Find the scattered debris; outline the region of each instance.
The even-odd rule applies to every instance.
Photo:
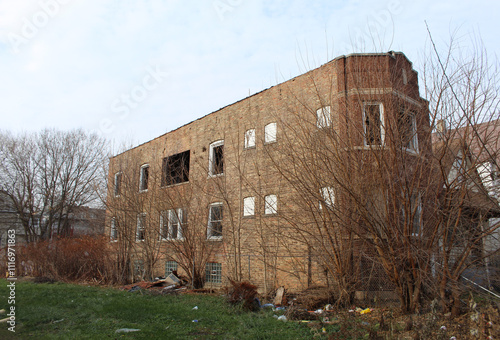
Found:
[[[279,321],[287,322],[288,321],[286,316],[284,315],[282,315],[277,318]]]
[[[118,329],[114,332],[117,333],[127,333],[140,331],[140,329],[123,328],[119,329]]]
[[[278,288],[276,294],[274,301],[274,305],[277,306],[281,306],[285,304],[286,302],[285,295],[284,297],[285,290],[286,289],[282,286]]]
[[[248,282],[238,282],[230,280],[231,285],[232,286],[226,289],[227,301],[232,304],[243,302],[243,308],[254,311],[259,310],[261,307],[260,301],[257,297],[257,286],[253,285]]]
[[[196,319],[191,321],[194,323],[198,323],[198,320]]]
[[[0,322],[0,323],[4,323],[10,320],[10,317],[6,317],[8,318],[1,319]]]
[[[0,312],[0,314],[5,314],[6,310],[5,309],[1,309]]]
[[[198,310],[198,306],[196,306],[191,309],[193,310]]]

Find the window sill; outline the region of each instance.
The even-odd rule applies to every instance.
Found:
[[[250,150],[254,150],[256,149],[256,145],[252,145],[254,146],[244,147],[243,150],[245,151]]]
[[[272,145],[277,143],[277,140],[273,140],[275,141],[270,141],[264,142],[264,145]]]
[[[255,219],[255,214],[253,215],[242,216],[243,219]]]
[[[148,189],[141,189],[140,188],[139,193],[144,193],[148,191]]]
[[[220,173],[222,174],[210,174],[209,173],[208,178],[215,178],[224,176],[224,173]]]
[[[190,183],[189,181],[185,181],[185,182],[176,183],[168,185],[162,185],[161,188],[169,188],[179,186],[185,184]]]
[[[221,236],[211,236],[206,239],[209,241],[222,241],[223,239],[223,237]]]
[[[161,238],[161,241],[176,242],[180,242],[185,241],[185,238]]]

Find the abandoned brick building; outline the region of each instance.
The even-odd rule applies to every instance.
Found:
[[[408,202],[406,207],[387,189],[401,184],[403,176],[422,179],[422,173],[429,170],[425,163],[414,164],[432,152],[427,101],[419,97],[418,74],[402,52],[354,54],[339,57],[313,70],[234,103],[110,159],[107,222],[107,232],[123,266],[130,267],[134,275],[146,277],[162,276],[174,270],[205,286],[223,286],[227,279],[248,280],[265,292],[281,285],[298,289],[317,284],[331,284],[344,266],[359,272],[368,270],[369,248],[359,257],[367,242],[360,241],[360,235],[368,228],[383,228],[392,221],[389,206],[396,206],[406,237],[421,235],[425,209],[419,187],[403,192]],[[380,268],[370,274],[381,279],[357,290],[384,289],[385,282]]]

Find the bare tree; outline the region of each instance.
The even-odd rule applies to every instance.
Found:
[[[23,223],[27,241],[35,241],[39,239],[47,239],[53,234],[65,236],[68,232],[70,215],[75,207],[91,204],[98,204],[100,170],[107,157],[106,150],[106,140],[93,133],[87,133],[81,130],[76,130],[65,132],[54,130],[44,130],[38,133],[24,133],[17,136],[7,132],[2,133],[2,143],[0,151],[2,162],[0,166],[1,175],[0,182],[3,190],[10,196]]]

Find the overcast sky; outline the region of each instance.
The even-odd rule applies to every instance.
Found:
[[[117,143],[140,144],[218,109],[320,65],[340,55],[355,52],[403,51],[419,70],[428,37],[424,21],[427,21],[437,43],[444,48],[454,30],[458,30],[458,38],[468,43],[467,34],[480,35],[491,59],[500,53],[499,1],[435,0],[371,0],[288,1],[280,0],[208,0],[202,1],[154,0],[0,0],[0,99],[1,129],[13,131],[36,131],[48,126],[63,129],[81,128],[97,131]]]

